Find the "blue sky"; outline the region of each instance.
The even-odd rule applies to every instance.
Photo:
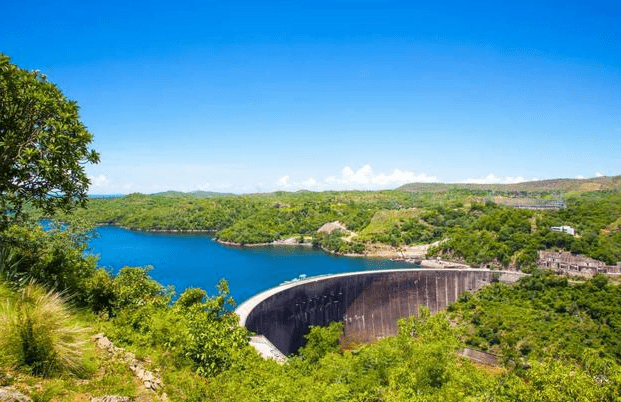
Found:
[[[308,1],[267,1],[89,2],[24,0],[4,3],[0,15],[0,50],[23,68],[41,70],[81,107],[81,118],[95,136],[94,146],[101,154],[101,164],[87,167],[94,194],[202,190],[241,193],[280,190],[374,189],[395,187],[412,181],[469,182],[514,182],[535,179],[621,174],[621,7],[618,2],[478,2]]]

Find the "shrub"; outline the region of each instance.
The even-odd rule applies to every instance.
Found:
[[[197,288],[188,288],[182,293],[175,303],[176,306],[180,308],[188,308],[195,304],[202,303],[205,298],[206,298],[207,294],[205,290]]]
[[[31,283],[18,291],[15,297],[6,299],[5,304],[0,307],[0,347],[3,351],[0,362],[4,364],[19,366],[26,368],[35,375],[46,376],[66,371],[79,372],[81,368],[83,351],[86,341],[86,330],[73,324],[71,315],[62,296],[58,293],[51,291],[47,292],[38,285]]]
[[[87,229],[69,226],[63,227],[54,227],[47,231],[34,222],[26,222],[21,225],[12,225],[0,234],[0,278],[7,281],[24,285],[31,281],[35,281],[47,287],[71,293],[79,301],[84,301],[84,284],[96,270],[96,257],[85,255],[87,236]]]
[[[120,270],[114,281],[115,307],[119,309],[126,308],[130,308],[134,309],[148,304],[160,307],[167,306],[170,302],[173,289],[165,287],[150,277],[148,274],[152,267],[148,266],[143,268],[139,267],[125,267]]]
[[[115,283],[113,278],[107,270],[100,268],[85,282],[85,301],[88,306],[90,306],[95,313],[107,313],[110,318],[113,314],[113,308],[116,302],[116,295],[114,285]]]
[[[305,335],[306,343],[299,351],[299,356],[310,363],[315,364],[323,357],[330,353],[334,353],[339,351],[339,340],[343,333],[343,323],[339,322],[333,322],[324,327],[318,326],[311,326],[309,333]]]
[[[203,292],[199,289],[186,291],[182,300],[195,300],[185,307],[178,310],[183,316],[182,335],[180,346],[181,354],[193,361],[196,368],[196,373],[203,376],[213,376],[227,369],[240,359],[243,354],[244,347],[248,344],[247,330],[243,327],[238,326],[239,317],[228,309],[236,304],[229,294],[228,282],[221,280],[217,285],[218,295],[207,298],[205,302],[201,302]]]

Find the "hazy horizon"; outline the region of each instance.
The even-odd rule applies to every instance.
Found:
[[[525,183],[552,180],[581,180],[588,181],[594,179],[610,177],[617,177],[620,175],[610,176],[602,175],[591,177],[561,178],[563,177],[537,180],[530,180],[521,182],[509,183],[495,183],[455,182],[412,182],[400,184],[394,187],[390,187],[379,189],[373,189],[353,188],[342,190],[315,190],[304,188],[293,190],[288,190],[278,189],[270,191],[256,192],[230,192],[220,191],[198,190],[183,191],[179,190],[166,190],[154,192],[142,192],[138,191],[134,192],[118,193],[95,193],[89,191],[88,196],[93,198],[122,197],[131,194],[137,194],[150,195],[171,192],[175,192],[187,194],[196,193],[209,193],[226,195],[227,194],[239,195],[266,194],[276,192],[287,192],[291,193],[300,192],[320,192],[343,191],[368,191],[397,190],[405,185],[412,184],[463,185],[471,184],[488,185],[493,185],[498,184],[511,186],[513,184],[521,184]]]

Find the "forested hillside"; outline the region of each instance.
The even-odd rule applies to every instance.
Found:
[[[219,240],[241,244],[269,243],[280,239],[293,238],[300,242],[309,242],[335,252],[361,254],[367,253],[377,244],[390,246],[395,248],[441,242],[428,253],[475,266],[530,268],[537,259],[540,249],[559,249],[581,254],[612,264],[621,261],[621,194],[618,190],[539,195],[526,194],[529,199],[545,201],[551,197],[562,198],[566,208],[555,210],[516,209],[493,201],[499,198],[519,200],[522,195],[491,193],[480,190],[450,189],[443,192],[408,193],[403,191],[296,193],[278,193],[232,196],[228,195],[201,197],[179,194],[150,195],[132,194],[122,198],[89,200],[87,209],[77,211],[73,216],[97,224],[113,224],[140,230],[198,230],[213,231]],[[335,221],[344,225],[346,232],[318,233],[318,229],[326,223]],[[576,229],[577,237],[550,231],[551,226],[569,225]]]

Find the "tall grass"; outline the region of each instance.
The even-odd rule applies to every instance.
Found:
[[[87,338],[85,330],[74,323],[66,302],[62,295],[53,291],[45,291],[41,286],[30,283],[9,297],[3,297],[0,312],[0,364],[22,367],[36,375],[47,376],[67,371],[76,373],[81,370],[83,353]]]

